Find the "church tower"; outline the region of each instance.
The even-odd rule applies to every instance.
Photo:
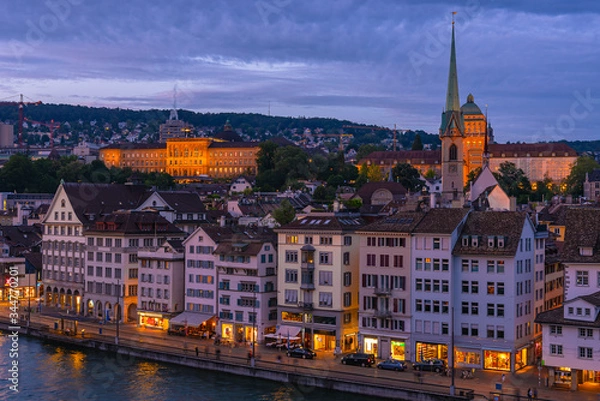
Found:
[[[443,113],[439,132],[441,143],[442,185],[442,198],[447,201],[461,199],[464,185],[464,145],[463,143],[465,135],[464,120],[459,101],[457,69],[456,62],[455,39],[454,18],[452,21],[452,31],[450,63],[445,109]]]

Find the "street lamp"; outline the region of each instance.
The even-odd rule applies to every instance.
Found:
[[[117,302],[115,307],[115,311],[116,329],[115,344],[118,345],[119,343],[119,328],[120,308],[119,301],[120,303],[120,280],[117,280],[117,285],[116,289],[117,295]]]
[[[251,366],[254,367],[255,365],[255,353],[256,331],[256,304],[257,300],[256,289],[257,289],[255,284],[253,290],[253,296],[254,296],[252,308],[253,312],[252,329],[252,349]]]

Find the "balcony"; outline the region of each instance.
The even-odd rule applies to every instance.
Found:
[[[387,311],[377,310],[375,311],[374,312],[374,317],[379,318],[389,319],[392,317],[392,313],[391,311]]]
[[[300,302],[299,305],[302,309],[306,311],[310,311],[314,309],[313,304],[312,302]]]
[[[300,285],[300,289],[303,290],[314,290],[315,288],[315,287],[314,283],[310,282],[302,282]]]
[[[374,294],[377,295],[383,295],[387,296],[391,295],[392,290],[390,289],[392,288],[380,287],[376,287],[374,290]]]
[[[314,262],[302,262],[301,265],[301,269],[313,270],[315,269],[315,265]]]

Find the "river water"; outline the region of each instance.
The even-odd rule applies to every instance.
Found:
[[[368,401],[369,397],[330,391],[312,387],[304,388],[285,384],[230,375],[225,373],[208,371],[111,354],[100,351],[46,343],[21,335],[18,339],[18,356],[11,354],[12,340],[5,334],[0,337],[0,400],[71,401],[118,401],[189,400],[226,401],[233,400],[256,401],[331,401],[336,400],[353,401]],[[14,361],[18,361],[18,394],[12,390],[9,370]]]

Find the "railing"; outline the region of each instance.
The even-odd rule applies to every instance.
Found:
[[[391,288],[381,287],[376,287],[374,290],[374,294],[377,295],[390,295],[392,291]]]
[[[313,310],[314,308],[314,306],[312,302],[308,303],[309,302],[300,302],[299,305],[303,310],[308,311]]]
[[[381,318],[390,318],[392,317],[392,313],[391,311],[387,311],[377,310],[375,311],[374,312],[374,317]]]
[[[300,285],[300,289],[305,290],[314,290],[315,288],[315,287],[314,283],[301,283]]]
[[[313,270],[315,269],[315,265],[314,262],[302,262],[301,264],[301,268],[304,269]]]

